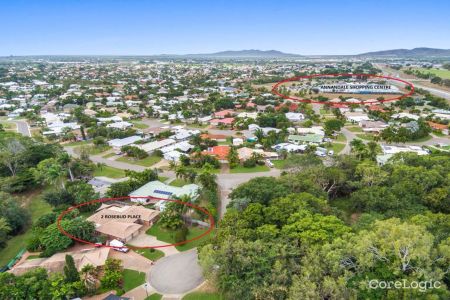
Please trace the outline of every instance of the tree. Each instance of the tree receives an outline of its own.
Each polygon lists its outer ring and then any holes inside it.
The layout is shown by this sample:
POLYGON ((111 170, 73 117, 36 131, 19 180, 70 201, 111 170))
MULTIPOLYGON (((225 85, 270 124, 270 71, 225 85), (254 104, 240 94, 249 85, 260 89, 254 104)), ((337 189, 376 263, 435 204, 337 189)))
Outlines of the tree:
POLYGON ((329 119, 325 121, 324 125, 325 133, 329 136, 336 132, 340 131, 344 124, 341 120, 337 119, 329 119))
POLYGON ((108 258, 105 262, 104 273, 103 277, 101 279, 101 286, 107 289, 113 289, 118 287, 121 286, 122 281, 123 279, 122 274, 122 270, 121 261, 117 259, 108 258))
POLYGON ((239 163, 239 159, 237 151, 235 147, 230 147, 230 150, 227 157, 229 164, 230 168, 235 168, 239 163))
POLYGON ((66 265, 64 267, 64 271, 65 281, 68 282, 76 282, 80 280, 80 277, 76 267, 75 264, 73 257, 70 255, 66 255, 65 258, 66 265))
POLYGON ((267 204, 271 200, 279 197, 286 196, 289 192, 284 185, 277 182, 275 178, 271 177, 257 177, 259 178, 254 178, 247 182, 241 185, 236 188, 230 193, 230 197, 233 201, 237 199, 244 198, 249 200, 250 202, 267 204))
POLYGON ((50 158, 44 160, 39 163, 33 171, 35 177, 38 182, 40 182, 52 185, 57 185, 59 184, 62 189, 65 189, 65 181, 66 171, 60 163, 54 158, 50 158))
POLYGON ((6 244, 8 234, 11 230, 11 228, 5 218, 0 218, 0 248, 3 248, 6 244))
POLYGON ((12 176, 15 176, 21 160, 22 159, 21 155, 25 151, 25 147, 22 142, 18 139, 14 137, 8 137, 8 138, 0 140, 0 162, 8 168, 12 176))

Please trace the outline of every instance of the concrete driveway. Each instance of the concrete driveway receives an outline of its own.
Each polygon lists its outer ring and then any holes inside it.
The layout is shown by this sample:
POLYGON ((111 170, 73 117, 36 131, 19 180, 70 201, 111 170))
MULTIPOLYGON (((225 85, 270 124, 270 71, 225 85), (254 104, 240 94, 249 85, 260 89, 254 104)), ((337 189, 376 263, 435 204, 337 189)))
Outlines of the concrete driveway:
POLYGON ((156 262, 154 266, 151 268, 149 281, 151 286, 157 290, 160 294, 183 294, 197 287, 204 281, 201 268, 198 263, 198 257, 196 248, 188 251, 183 252, 162 258, 156 262))

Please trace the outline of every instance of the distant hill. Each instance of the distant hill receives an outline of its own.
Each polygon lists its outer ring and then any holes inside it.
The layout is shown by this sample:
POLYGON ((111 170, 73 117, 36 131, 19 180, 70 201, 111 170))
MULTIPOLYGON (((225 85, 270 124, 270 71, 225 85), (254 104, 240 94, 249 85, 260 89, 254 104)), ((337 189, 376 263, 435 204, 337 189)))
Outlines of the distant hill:
POLYGON ((300 55, 294 54, 285 53, 280 51, 274 50, 266 50, 268 51, 251 49, 249 50, 227 51, 223 51, 214 53, 202 54, 190 54, 185 56, 206 57, 212 57, 235 58, 269 58, 290 57, 300 57, 300 55))
POLYGON ((385 56, 411 57, 414 56, 450 56, 450 49, 441 49, 421 47, 420 48, 408 49, 398 49, 379 51, 364 53, 358 55, 361 56, 373 56, 371 57, 378 56, 376 57, 385 56))

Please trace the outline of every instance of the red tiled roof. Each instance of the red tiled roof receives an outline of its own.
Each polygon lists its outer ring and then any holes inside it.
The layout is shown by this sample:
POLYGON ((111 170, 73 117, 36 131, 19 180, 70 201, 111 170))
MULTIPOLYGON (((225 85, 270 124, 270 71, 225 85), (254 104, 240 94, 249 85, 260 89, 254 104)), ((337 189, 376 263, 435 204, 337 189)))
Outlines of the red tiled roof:
POLYGON ((428 124, 434 129, 439 130, 443 130, 448 129, 448 126, 443 124, 436 123, 434 122, 428 121, 428 124))
POLYGON ((228 156, 230 149, 230 148, 231 147, 222 145, 220 146, 216 146, 212 147, 207 150, 202 151, 202 154, 205 154, 215 156, 217 159, 222 160, 226 160, 228 156))

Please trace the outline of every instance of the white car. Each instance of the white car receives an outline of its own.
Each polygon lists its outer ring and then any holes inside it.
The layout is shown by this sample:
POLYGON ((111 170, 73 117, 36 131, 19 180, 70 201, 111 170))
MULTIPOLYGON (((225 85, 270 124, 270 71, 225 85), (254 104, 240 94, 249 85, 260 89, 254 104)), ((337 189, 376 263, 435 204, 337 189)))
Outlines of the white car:
POLYGON ((333 156, 334 155, 334 151, 333 150, 329 150, 328 153, 329 156, 333 156))
POLYGON ((268 167, 273 168, 274 166, 274 165, 268 158, 267 160, 266 158, 265 163, 268 167))

